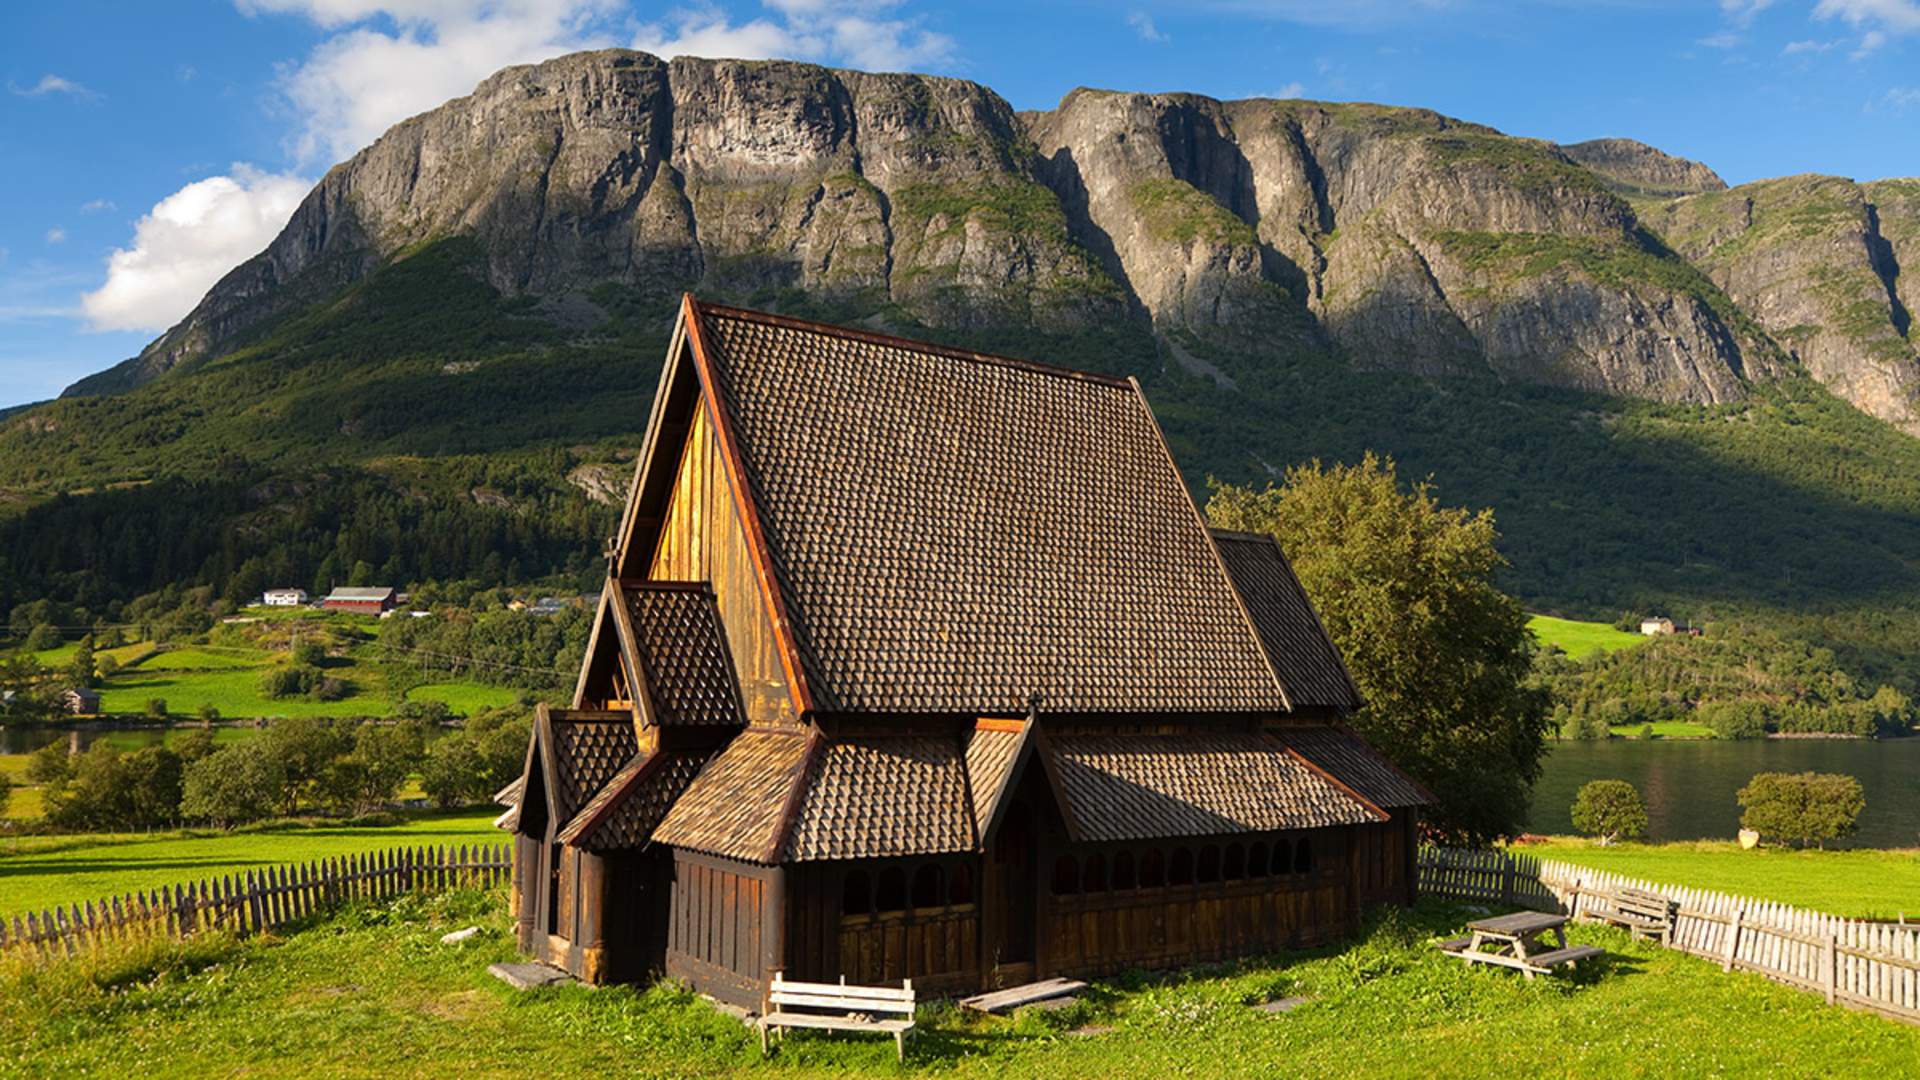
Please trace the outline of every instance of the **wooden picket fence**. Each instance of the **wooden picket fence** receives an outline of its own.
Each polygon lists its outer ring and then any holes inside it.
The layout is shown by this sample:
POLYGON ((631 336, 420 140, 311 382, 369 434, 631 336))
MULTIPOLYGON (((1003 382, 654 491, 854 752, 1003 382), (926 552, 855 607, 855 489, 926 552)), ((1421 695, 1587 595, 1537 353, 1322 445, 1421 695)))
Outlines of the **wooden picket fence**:
POLYGON ((73 953, 90 942, 155 933, 182 936, 213 929, 226 929, 242 935, 282 926, 351 900, 384 900, 413 890, 434 891, 455 887, 490 886, 506 880, 511 872, 511 851, 507 844, 398 848, 251 871, 95 901, 0 920, 0 952, 15 949, 73 953))
POLYGON ((1778 903, 1652 882, 1556 861, 1498 852, 1423 848, 1419 856, 1420 891, 1445 897, 1549 910, 1592 921, 1611 915, 1608 896, 1624 888, 1664 895, 1678 906, 1667 946, 1718 963, 1726 970, 1741 969, 1823 995, 1828 1002, 1854 1006, 1913 1023, 1920 1023, 1920 925, 1844 918, 1778 903))

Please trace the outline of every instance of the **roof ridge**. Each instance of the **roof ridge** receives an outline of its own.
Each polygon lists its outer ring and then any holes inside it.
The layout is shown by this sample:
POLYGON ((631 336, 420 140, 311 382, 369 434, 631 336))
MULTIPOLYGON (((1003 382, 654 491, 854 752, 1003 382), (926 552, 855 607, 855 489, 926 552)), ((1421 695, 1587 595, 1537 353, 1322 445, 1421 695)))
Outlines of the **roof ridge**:
POLYGON ((1004 367, 1052 377, 1079 380, 1123 390, 1130 386, 1128 378, 1041 362, 950 346, 884 333, 704 301, 688 294, 696 309, 701 313, 859 341, 954 359, 1004 367))

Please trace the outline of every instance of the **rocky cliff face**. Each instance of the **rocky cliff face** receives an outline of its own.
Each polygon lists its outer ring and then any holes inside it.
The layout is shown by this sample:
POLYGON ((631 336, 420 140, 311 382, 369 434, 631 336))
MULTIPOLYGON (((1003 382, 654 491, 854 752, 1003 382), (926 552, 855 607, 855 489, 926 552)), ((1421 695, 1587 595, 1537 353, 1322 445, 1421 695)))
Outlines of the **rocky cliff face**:
MULTIPOLYGON (((1896 341, 1907 342, 1897 265, 1917 234, 1871 224, 1860 188, 1834 241, 1865 274, 1827 308, 1807 309, 1774 262, 1741 257, 1739 192, 1704 194, 1657 207, 1655 226, 1708 274, 1658 242, 1620 192, 1695 192, 1725 186, 1707 169, 1619 139, 1560 148, 1414 109, 1079 90, 1050 112, 1017 115, 993 92, 964 80, 838 71, 794 63, 674 60, 610 50, 501 71, 464 98, 401 124, 323 179, 271 246, 220 282, 190 316, 129 362, 73 388, 78 393, 118 391, 231 348, 256 329, 440 238, 466 235, 480 244, 486 281, 508 295, 534 295, 559 319, 610 283, 662 298, 684 288, 769 302, 795 290, 887 321, 955 330, 1023 326, 1060 334, 1126 322, 1159 335, 1174 358, 1230 382, 1206 357, 1234 355, 1243 373, 1301 348, 1340 351, 1356 364, 1439 374, 1467 372, 1681 402, 1727 402, 1788 364, 1774 338, 1786 335, 1815 375, 1874 414, 1912 426, 1896 341), (1879 295, 1886 328, 1861 347, 1832 320, 1879 295)), ((1912 222, 1913 193, 1901 187, 1875 197, 1912 222)))

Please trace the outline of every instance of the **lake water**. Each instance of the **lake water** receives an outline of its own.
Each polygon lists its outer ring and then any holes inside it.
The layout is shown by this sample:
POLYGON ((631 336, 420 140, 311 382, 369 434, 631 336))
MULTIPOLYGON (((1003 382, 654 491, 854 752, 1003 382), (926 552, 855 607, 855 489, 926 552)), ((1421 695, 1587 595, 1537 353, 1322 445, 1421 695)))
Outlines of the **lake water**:
MULTIPOLYGON (((80 750, 88 748, 97 740, 105 740, 124 752, 172 741, 182 734, 199 726, 195 724, 130 727, 95 724, 23 725, 0 726, 0 754, 28 754, 51 743, 69 744, 77 732, 80 750)), ((243 738, 257 730, 250 727, 216 727, 216 738, 223 742, 236 738, 243 738)))
POLYGON ((1734 839, 1740 814, 1735 794, 1756 772, 1832 772, 1853 775, 1863 784, 1867 803, 1849 847, 1920 847, 1920 737, 1894 740, 1614 740, 1553 742, 1535 790, 1529 832, 1571 834, 1570 807, 1580 786, 1592 779, 1623 779, 1633 784, 1647 801, 1651 840, 1734 839))

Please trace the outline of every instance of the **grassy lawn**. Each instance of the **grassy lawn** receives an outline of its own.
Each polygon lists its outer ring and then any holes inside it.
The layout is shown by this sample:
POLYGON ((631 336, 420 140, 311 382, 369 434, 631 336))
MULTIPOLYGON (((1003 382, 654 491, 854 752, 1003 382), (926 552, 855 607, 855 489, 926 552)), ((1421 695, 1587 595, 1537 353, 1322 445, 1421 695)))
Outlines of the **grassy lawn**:
POLYGON ((1543 615, 1530 615, 1528 624, 1535 636, 1544 643, 1556 645, 1569 656, 1578 659, 1597 651, 1609 653, 1643 643, 1647 639, 1638 633, 1621 631, 1606 623, 1578 621, 1543 615))
POLYGON ((499 894, 458 893, 357 907, 286 937, 235 942, 211 936, 187 945, 129 947, 71 962, 0 971, 0 1029, 8 1032, 15 1075, 474 1077, 542 1075, 815 1076, 930 1074, 957 1077, 1389 1077, 1910 1075, 1920 1067, 1920 1029, 1825 1004, 1818 997, 1627 938, 1615 930, 1580 925, 1572 935, 1617 955, 1576 982, 1469 968, 1432 950, 1430 937, 1458 928, 1468 914, 1441 904, 1379 921, 1360 942, 1180 974, 1126 977, 1095 985, 1076 1006, 1012 1019, 982 1018, 936 1003, 922 1009, 905 1068, 895 1064, 892 1040, 794 1031, 767 1061, 746 1028, 673 986, 514 992, 484 973, 487 963, 515 958, 499 894), (1310 999, 1289 1013, 1269 1015, 1248 1006, 1288 994, 1310 999), (442 946, 441 933, 476 924, 485 932, 457 946, 442 946))
POLYGON ((211 704, 226 718, 293 716, 383 716, 391 713, 391 705, 379 685, 372 684, 373 670, 330 669, 329 673, 342 675, 354 685, 354 693, 338 701, 318 701, 300 698, 269 699, 259 692, 260 668, 249 668, 209 671, 165 671, 142 666, 113 676, 99 684, 103 712, 119 714, 141 714, 150 698, 165 699, 171 714, 189 718, 204 704, 211 704))
MULTIPOLYGON (((1714 731, 1706 725, 1685 721, 1661 721, 1650 724, 1655 738, 1670 739, 1708 739, 1716 737, 1714 731)), ((1640 738, 1642 725, 1627 724, 1611 727, 1610 731, 1613 736, 1623 738, 1640 738)))
MULTIPOLYGON (((123 666, 137 662, 156 651, 155 643, 142 641, 111 649, 95 649, 96 663, 100 658, 110 656, 119 664, 123 666)), ((71 663, 79 644, 77 640, 52 649, 35 652, 30 654, 44 667, 54 670, 63 670, 71 663)))
POLYGON ((439 701, 445 703, 455 714, 470 715, 479 709, 517 704, 523 691, 509 688, 466 682, 429 683, 414 687, 406 694, 409 701, 439 701))
POLYGON ((478 810, 420 816, 398 826, 376 827, 297 823, 232 832, 186 830, 154 834, 31 836, 0 841, 0 915, 23 913, 65 903, 94 899, 245 870, 399 846, 501 842, 505 835, 489 826, 497 810, 478 810))
POLYGON ((1910 920, 1920 915, 1920 850, 1801 851, 1769 847, 1746 851, 1733 842, 1704 841, 1649 844, 1625 843, 1602 847, 1574 838, 1558 838, 1548 843, 1526 845, 1521 850, 1529 854, 1667 884, 1700 888, 1789 904, 1847 916, 1894 917, 1905 911, 1910 920))

